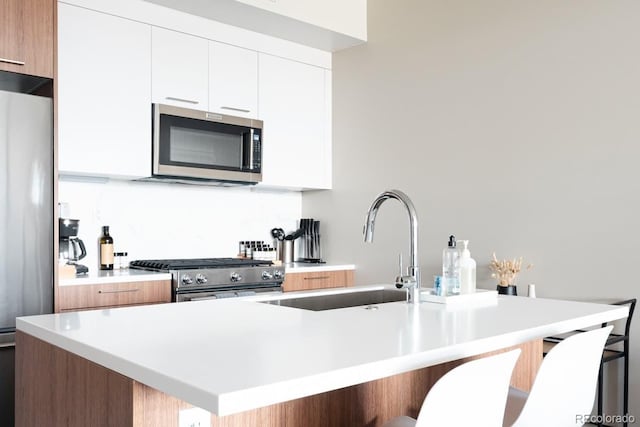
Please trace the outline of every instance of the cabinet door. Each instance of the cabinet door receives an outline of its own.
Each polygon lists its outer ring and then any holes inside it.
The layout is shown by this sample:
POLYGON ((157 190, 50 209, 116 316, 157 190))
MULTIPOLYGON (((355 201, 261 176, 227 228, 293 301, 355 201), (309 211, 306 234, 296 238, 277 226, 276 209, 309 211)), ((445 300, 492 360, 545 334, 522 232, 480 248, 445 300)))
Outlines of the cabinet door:
POLYGON ((128 178, 150 176, 151 172, 151 57, 151 30, 149 25, 61 3, 59 7, 58 77, 59 87, 59 169, 64 174, 124 177, 128 178))
POLYGON ((201 110, 208 110, 208 40, 193 36, 153 26, 152 33, 152 94, 153 102, 201 110))
POLYGON ((218 113, 253 118, 258 118, 258 53, 254 51, 212 41, 209 44, 209 109, 218 113))
POLYGON ((53 78, 54 30, 54 14, 55 0, 1 0, 0 5, 0 70, 53 78))
POLYGON ((304 189, 331 188, 331 148, 330 131, 327 119, 327 101, 325 80, 326 70, 321 68, 261 53, 259 57, 259 108, 260 118, 264 121, 263 142, 263 185, 304 189))

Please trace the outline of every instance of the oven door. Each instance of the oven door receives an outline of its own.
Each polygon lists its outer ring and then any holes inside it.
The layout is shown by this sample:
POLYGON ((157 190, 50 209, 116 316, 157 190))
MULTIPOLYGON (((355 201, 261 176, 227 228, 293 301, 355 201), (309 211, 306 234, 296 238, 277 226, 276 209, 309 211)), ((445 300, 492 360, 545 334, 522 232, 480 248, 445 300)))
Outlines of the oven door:
POLYGON ((158 104, 153 104, 153 176, 182 178, 207 179, 240 182, 253 184, 261 181, 262 121, 158 104))
POLYGON ((218 299, 233 298, 256 295, 282 294, 282 286, 274 285, 273 286, 261 287, 252 287, 236 289, 213 289, 191 292, 178 290, 175 294, 175 302, 197 301, 204 300, 218 299))

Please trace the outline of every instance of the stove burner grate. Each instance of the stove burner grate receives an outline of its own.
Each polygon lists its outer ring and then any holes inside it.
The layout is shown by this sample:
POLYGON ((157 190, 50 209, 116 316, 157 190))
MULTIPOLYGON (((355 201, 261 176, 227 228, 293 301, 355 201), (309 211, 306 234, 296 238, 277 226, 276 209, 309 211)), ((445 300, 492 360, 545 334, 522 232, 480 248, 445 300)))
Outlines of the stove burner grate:
POLYGON ((272 265, 272 261, 235 258, 197 258, 195 259, 174 259, 152 260, 136 260, 131 262, 130 265, 133 268, 161 270, 177 270, 194 269, 217 268, 247 267, 262 266, 268 266, 272 265))

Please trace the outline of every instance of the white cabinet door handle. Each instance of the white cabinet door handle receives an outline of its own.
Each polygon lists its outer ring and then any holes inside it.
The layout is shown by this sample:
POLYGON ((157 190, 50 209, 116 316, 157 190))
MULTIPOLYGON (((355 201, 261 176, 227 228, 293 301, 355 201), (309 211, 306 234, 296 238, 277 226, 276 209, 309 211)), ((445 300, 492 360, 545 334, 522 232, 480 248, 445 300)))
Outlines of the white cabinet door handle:
POLYGON ((199 101, 197 101, 186 99, 174 97, 165 97, 165 99, 173 101, 182 102, 192 104, 199 104, 199 101))
POLYGON ((250 113, 251 110, 250 110, 239 108, 225 106, 221 106, 220 108, 226 110, 241 112, 246 113, 250 113))

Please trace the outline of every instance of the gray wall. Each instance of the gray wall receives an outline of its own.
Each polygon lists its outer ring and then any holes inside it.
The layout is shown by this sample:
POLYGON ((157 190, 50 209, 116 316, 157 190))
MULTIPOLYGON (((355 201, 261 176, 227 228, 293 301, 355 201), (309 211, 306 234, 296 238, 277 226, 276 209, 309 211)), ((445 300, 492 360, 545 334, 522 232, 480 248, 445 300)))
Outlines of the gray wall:
MULTIPOLYGON (((374 197, 387 187, 404 190, 415 202, 420 221, 420 260, 425 283, 440 270, 441 252, 450 233, 470 240, 471 253, 478 263, 478 286, 495 288, 487 267, 492 250, 500 257, 522 256, 535 267, 520 276, 518 292, 525 294, 527 283, 535 283, 539 297, 637 297, 638 282, 632 270, 640 264, 639 200, 640 172, 637 166, 640 150, 640 2, 633 0, 514 1, 510 0, 369 0, 369 43, 336 53, 333 58, 334 190, 303 194, 303 214, 323 221, 323 251, 328 261, 356 263, 358 284, 388 282, 395 277, 398 252, 403 251, 408 260, 409 226, 400 204, 390 200, 381 208, 373 244, 362 243, 363 216, 374 197)), ((640 404, 640 328, 636 324, 633 339, 631 412, 640 404)), ((622 413, 615 406, 608 413, 622 413)))

